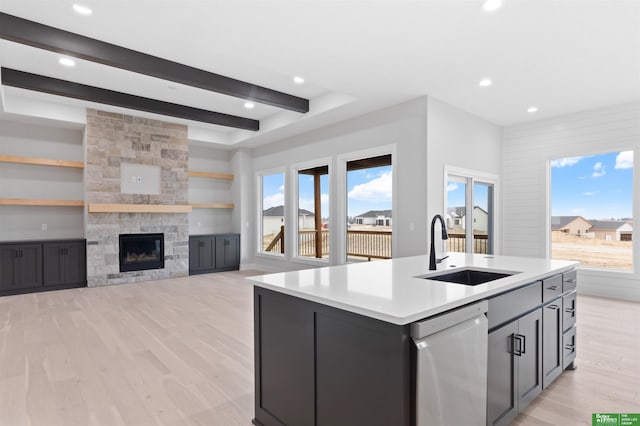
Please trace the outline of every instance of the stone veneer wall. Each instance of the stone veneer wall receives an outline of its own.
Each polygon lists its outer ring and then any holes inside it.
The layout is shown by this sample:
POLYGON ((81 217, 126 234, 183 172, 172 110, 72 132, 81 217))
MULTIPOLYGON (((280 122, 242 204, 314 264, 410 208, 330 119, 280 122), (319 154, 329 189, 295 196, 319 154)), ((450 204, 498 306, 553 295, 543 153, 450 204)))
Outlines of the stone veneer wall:
MULTIPOLYGON (((188 143, 187 126, 131 116, 88 109, 87 113, 85 182, 87 203, 146 204, 188 204, 188 143), (161 191, 160 195, 124 194, 120 192, 120 163, 161 166, 161 191)), ((188 276, 188 214, 114 213, 87 213, 86 228, 87 250, 87 270, 88 286, 96 286, 188 276), (165 268, 160 269, 119 273, 119 234, 136 233, 160 233, 164 233, 165 268)))

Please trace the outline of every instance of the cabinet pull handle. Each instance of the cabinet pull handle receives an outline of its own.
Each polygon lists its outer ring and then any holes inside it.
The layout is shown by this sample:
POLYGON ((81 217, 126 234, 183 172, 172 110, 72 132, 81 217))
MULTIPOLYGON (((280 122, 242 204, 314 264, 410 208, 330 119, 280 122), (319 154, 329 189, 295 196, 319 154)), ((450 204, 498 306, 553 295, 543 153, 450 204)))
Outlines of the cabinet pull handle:
POLYGON ((553 305, 549 305, 548 308, 554 310, 555 310, 559 309, 558 305, 552 304, 553 305))
POLYGON ((556 291, 558 288, 558 286, 554 286, 556 285, 547 287, 548 290, 556 291))
POLYGON ((521 353, 524 354, 526 353, 526 336, 522 335, 518 335, 522 340, 521 349, 521 353))
POLYGON ((567 308, 566 307, 565 312, 573 314, 574 312, 575 314, 575 308, 567 308))
POLYGON ((522 342, 520 338, 520 335, 516 334, 512 334, 512 347, 513 347, 512 351, 513 355, 520 356, 522 356, 523 352, 522 351, 522 342))
POLYGON ((565 280, 565 282, 570 283, 576 283, 576 279, 568 279, 570 280, 565 280))
POLYGON ((567 344, 566 346, 565 344, 565 349, 573 351, 575 347, 575 345, 571 344, 567 344))

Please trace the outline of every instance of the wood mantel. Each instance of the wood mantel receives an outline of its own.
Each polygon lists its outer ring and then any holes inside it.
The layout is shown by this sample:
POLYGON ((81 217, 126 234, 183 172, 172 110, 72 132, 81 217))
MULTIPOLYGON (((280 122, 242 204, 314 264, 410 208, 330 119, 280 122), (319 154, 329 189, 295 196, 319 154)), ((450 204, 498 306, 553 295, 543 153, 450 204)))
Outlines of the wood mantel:
POLYGON ((192 209, 191 205, 173 205, 139 204, 109 204, 89 203, 88 208, 88 213, 190 213, 192 209))

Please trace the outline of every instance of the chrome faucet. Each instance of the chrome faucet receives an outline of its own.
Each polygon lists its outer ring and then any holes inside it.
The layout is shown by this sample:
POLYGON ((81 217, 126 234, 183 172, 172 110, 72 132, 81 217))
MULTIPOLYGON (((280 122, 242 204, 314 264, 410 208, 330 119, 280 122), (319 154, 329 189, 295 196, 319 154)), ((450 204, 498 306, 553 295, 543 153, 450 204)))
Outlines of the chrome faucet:
POLYGON ((446 227, 444 219, 441 215, 435 215, 432 220, 431 227, 431 238, 430 251, 429 270, 436 270, 436 263, 438 263, 447 257, 440 259, 436 262, 435 249, 435 224, 437 219, 439 219, 441 223, 441 227, 442 237, 443 240, 447 240, 448 236, 446 227))

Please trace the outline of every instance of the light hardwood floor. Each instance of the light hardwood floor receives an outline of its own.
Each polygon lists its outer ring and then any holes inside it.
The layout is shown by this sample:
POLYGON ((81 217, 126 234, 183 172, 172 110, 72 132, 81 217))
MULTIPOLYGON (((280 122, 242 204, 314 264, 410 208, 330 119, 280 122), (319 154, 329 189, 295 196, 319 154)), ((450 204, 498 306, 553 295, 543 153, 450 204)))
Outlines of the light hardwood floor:
MULTIPOLYGON (((77 289, 0 298, 0 426, 59 426, 234 425, 249 425, 253 415, 253 335, 252 286, 243 278, 256 272, 246 271, 193 276, 189 278, 86 289, 77 289)), ((514 421, 518 425, 555 425, 590 424, 592 412, 639 412, 640 405, 640 304, 581 296, 578 301, 578 370, 564 374, 514 421)))

